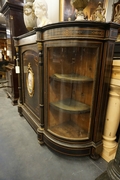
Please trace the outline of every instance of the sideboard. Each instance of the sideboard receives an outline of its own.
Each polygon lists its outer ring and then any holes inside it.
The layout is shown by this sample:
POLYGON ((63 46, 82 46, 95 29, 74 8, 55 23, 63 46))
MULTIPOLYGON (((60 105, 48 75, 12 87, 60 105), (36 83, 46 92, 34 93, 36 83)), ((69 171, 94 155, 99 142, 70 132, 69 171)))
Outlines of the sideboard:
POLYGON ((109 88, 111 76, 114 47, 118 32, 119 25, 112 23, 106 23, 87 21, 72 21, 70 22, 61 22, 48 25, 41 28, 36 28, 32 31, 21 36, 15 37, 14 39, 16 50, 16 55, 19 68, 20 66, 19 83, 19 92, 20 96, 19 100, 18 109, 20 115, 25 117, 37 134, 39 143, 44 144, 56 151, 65 154, 73 156, 81 156, 90 155, 93 159, 97 159, 102 150, 102 137, 106 111, 107 104, 109 93, 109 88))

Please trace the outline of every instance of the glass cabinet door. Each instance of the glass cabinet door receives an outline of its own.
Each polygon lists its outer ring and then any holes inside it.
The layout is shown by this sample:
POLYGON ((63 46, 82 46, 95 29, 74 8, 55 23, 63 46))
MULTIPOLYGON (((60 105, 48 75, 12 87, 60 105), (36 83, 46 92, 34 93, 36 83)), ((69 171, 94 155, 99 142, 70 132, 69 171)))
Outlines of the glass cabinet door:
POLYGON ((62 138, 77 140, 81 139, 85 140, 90 138, 91 119, 92 104, 94 85, 96 73, 96 67, 98 56, 98 49, 94 47, 86 47, 82 46, 78 47, 74 46, 75 47, 49 47, 47 53, 48 51, 48 117, 47 130, 51 133, 62 138))

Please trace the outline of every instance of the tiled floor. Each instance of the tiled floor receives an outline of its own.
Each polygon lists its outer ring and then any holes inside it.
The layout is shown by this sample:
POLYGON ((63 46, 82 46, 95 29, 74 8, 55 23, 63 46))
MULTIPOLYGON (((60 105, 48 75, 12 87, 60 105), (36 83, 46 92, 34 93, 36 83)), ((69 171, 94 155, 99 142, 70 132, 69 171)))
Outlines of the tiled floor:
POLYGON ((6 95, 3 89, 0 89, 0 180, 94 180, 103 172, 107 169, 107 162, 101 158, 96 161, 94 161, 88 157, 70 157, 55 153, 46 146, 40 146, 37 141, 37 137, 34 131, 23 117, 20 117, 17 110, 17 106, 13 106, 10 99, 6 95))

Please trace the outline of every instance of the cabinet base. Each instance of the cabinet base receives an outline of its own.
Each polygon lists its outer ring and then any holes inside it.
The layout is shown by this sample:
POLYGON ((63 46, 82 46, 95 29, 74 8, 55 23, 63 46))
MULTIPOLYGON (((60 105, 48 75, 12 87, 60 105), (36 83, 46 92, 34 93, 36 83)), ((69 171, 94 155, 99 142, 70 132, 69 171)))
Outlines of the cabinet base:
POLYGON ((51 136, 41 128, 38 128, 37 130, 38 140, 40 144, 44 144, 44 143, 51 149, 59 153, 70 156, 91 156, 91 158, 95 160, 99 158, 100 157, 99 154, 96 153, 96 149, 98 148, 93 148, 92 146, 92 142, 90 143, 91 142, 86 143, 86 142, 81 145, 77 142, 75 143, 73 142, 69 143, 65 141, 60 141, 60 140, 55 138, 51 136), (94 151, 91 150, 94 149, 94 151))
POLYGON ((44 128, 41 128, 40 120, 30 109, 25 106, 21 104, 19 104, 18 107, 18 111, 20 115, 20 116, 24 116, 24 117, 34 130, 37 134, 39 144, 41 145, 45 144, 51 149, 59 153, 70 156, 91 156, 91 158, 95 160, 99 158, 100 157, 98 151, 98 149, 100 149, 102 145, 101 141, 100 143, 96 145, 94 142, 90 141, 86 142, 86 141, 81 144, 77 140, 76 142, 72 141, 65 140, 61 139, 59 139, 59 137, 52 136, 51 134, 44 130, 44 128))
POLYGON ((37 134, 37 130, 40 126, 40 119, 30 110, 24 106, 20 104, 18 106, 18 111, 20 115, 20 116, 24 116, 24 117, 34 130, 37 134))
POLYGON ((61 144, 60 146, 60 144, 56 144, 56 142, 54 142, 51 140, 46 137, 48 136, 44 136, 44 141, 47 146, 56 151, 63 154, 71 156, 85 156, 90 155, 90 153, 91 149, 89 148, 84 148, 86 149, 82 148, 81 149, 76 147, 77 148, 73 148, 71 144, 71 147, 67 147, 67 146, 61 144))

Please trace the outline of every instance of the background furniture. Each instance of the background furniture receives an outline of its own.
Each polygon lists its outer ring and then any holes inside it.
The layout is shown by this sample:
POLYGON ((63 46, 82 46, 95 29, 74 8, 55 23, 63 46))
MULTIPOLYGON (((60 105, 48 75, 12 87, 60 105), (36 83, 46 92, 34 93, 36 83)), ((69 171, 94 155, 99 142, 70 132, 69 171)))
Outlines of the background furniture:
POLYGON ((18 90, 18 76, 15 72, 15 64, 16 66, 15 57, 15 51, 13 39, 14 36, 17 36, 27 32, 27 30, 24 24, 23 17, 23 0, 14 0, 14 3, 13 0, 7 0, 9 1, 2 0, 1 3, 1 13, 3 13, 6 19, 6 26, 7 44, 7 56, 9 56, 9 63, 6 67, 7 71, 8 87, 6 92, 7 92, 8 97, 10 97, 13 105, 17 104, 18 99, 19 95, 18 90))
POLYGON ((1 24, 0 25, 0 78, 5 78, 5 74, 6 75, 4 66, 6 65, 6 26, 1 24))

